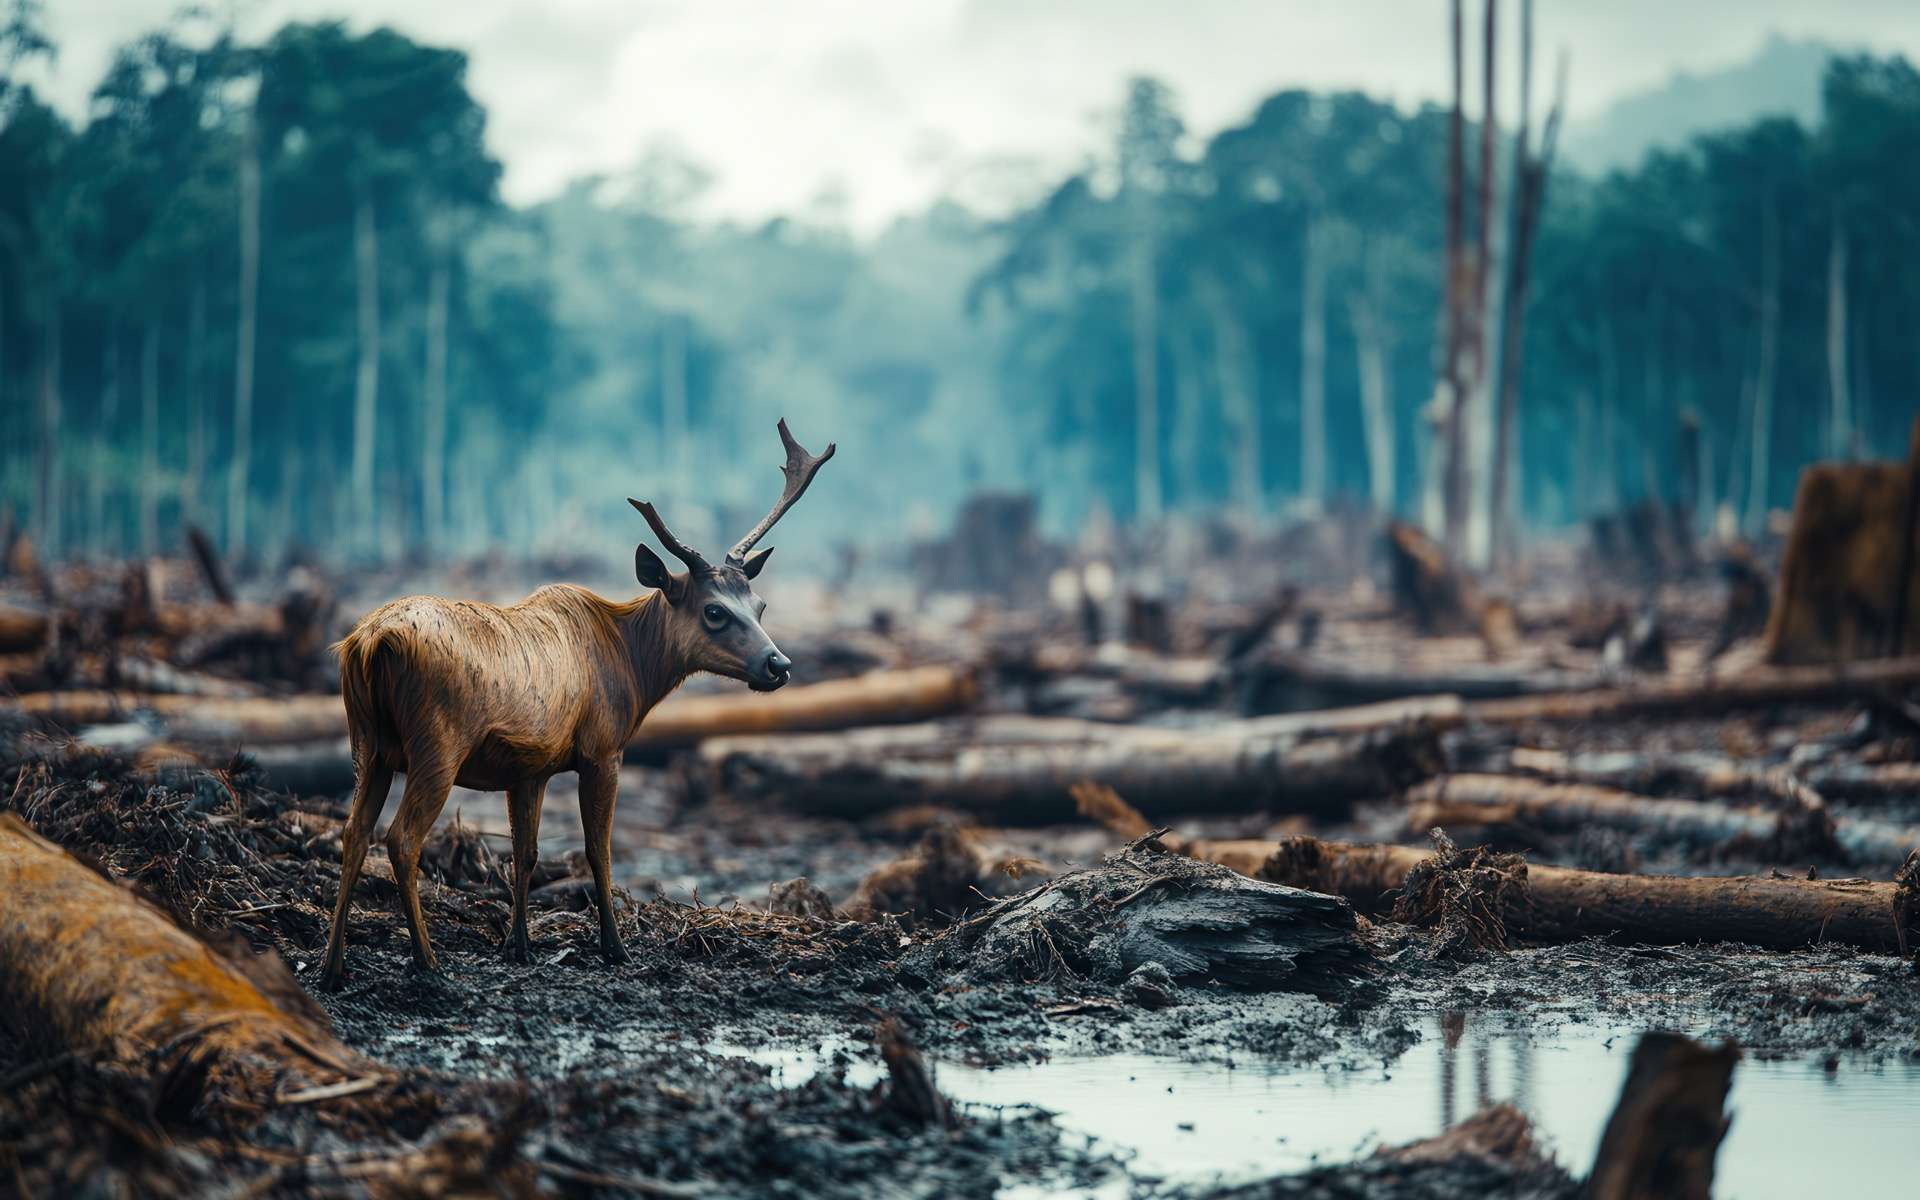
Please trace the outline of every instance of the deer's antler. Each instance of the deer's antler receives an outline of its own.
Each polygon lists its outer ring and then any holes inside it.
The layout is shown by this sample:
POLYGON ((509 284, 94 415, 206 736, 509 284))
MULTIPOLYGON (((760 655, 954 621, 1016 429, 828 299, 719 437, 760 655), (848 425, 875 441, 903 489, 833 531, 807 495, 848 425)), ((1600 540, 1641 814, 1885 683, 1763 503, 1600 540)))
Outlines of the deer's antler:
POLYGON ((816 457, 809 454, 792 436, 785 420, 781 419, 777 426, 787 457, 782 469, 785 479, 783 494, 770 513, 728 552, 727 561, 736 565, 744 561, 746 555, 800 497, 808 487, 821 465, 834 455, 838 443, 830 443, 822 454, 816 457))
POLYGON ((629 502, 647 521, 658 539, 668 551, 683 562, 691 573, 696 575, 711 569, 702 555, 684 544, 671 532, 650 502, 643 502, 629 497, 629 502))

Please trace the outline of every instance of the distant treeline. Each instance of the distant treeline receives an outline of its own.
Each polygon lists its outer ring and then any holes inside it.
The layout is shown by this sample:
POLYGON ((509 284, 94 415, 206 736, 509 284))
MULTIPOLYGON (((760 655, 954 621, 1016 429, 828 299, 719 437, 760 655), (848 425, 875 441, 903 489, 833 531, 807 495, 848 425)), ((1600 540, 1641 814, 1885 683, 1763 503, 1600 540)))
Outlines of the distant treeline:
MULTIPOLYGON (((1258 512, 1347 494, 1413 513, 1429 466, 1448 113, 1432 106, 1410 114, 1357 94, 1278 93, 1242 125, 1195 146, 1167 90, 1143 79, 1125 90, 1114 144, 1028 209, 994 221, 944 203, 866 243, 804 214, 747 229, 685 218, 703 180, 697 166, 656 156, 527 209, 504 206, 462 53, 334 23, 289 25, 258 46, 196 24, 176 25, 122 48, 77 127, 19 82, 20 66, 49 50, 30 3, 16 3, 0 42, 0 398, 5 501, 52 553, 110 553, 171 544, 182 521, 202 523, 233 552, 306 547, 341 559, 632 537, 626 494, 659 499, 688 538, 717 540, 768 501, 778 455, 771 424, 784 413, 809 445, 839 440, 844 463, 798 540, 892 538, 938 522, 974 486, 1033 489, 1057 524, 1101 506, 1121 517, 1227 506, 1258 512)), ((1920 77, 1903 59, 1834 61, 1818 129, 1776 119, 1715 135, 1599 181, 1554 174, 1536 251, 1518 432, 1520 511, 1534 524, 1564 523, 1699 471, 1705 494, 1747 516, 1788 500, 1798 466, 1828 454, 1896 451, 1920 396, 1920 77), (1684 413, 1701 427, 1699 463, 1677 463, 1684 413)))

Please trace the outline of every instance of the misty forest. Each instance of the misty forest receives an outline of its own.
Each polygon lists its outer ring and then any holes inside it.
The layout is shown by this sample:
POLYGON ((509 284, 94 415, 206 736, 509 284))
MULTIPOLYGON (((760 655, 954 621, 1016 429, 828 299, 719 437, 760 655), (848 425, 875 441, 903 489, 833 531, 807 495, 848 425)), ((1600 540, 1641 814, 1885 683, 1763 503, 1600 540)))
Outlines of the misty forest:
POLYGON ((1807 6, 1770 34, 1767 5, 1534 2, 1377 0, 1407 24, 1386 34, 1319 3, 928 2, 788 6, 781 0, 432 4, 376 21, 227 22, 190 10, 146 34, 127 11, 61 26, 38 0, 0 2, 0 1197, 725 1198, 1231 1200, 1678 1200, 1911 1194, 1920 1140, 1920 74, 1883 0, 1807 6), (608 158, 594 135, 641 83, 662 112, 715 132, 608 158), (526 192, 526 130, 627 165, 526 192), (866 53, 887 79, 842 106, 812 74, 866 53), (1100 102, 1028 143, 1034 94, 1100 102), (1086 62, 1028 79, 1042 34, 1089 47, 1086 62), (82 105, 52 30, 107 67, 82 105), (1295 87, 1301 76, 1400 83, 1422 99, 1295 87), (500 87, 558 71, 584 77, 565 97, 500 87))
MULTIPOLYGON (((1834 58, 1816 124, 1776 117, 1716 132, 1600 178, 1555 163, 1557 66, 1529 67, 1532 105, 1490 124, 1431 105, 1410 111, 1356 93, 1276 92, 1239 123, 1202 142, 1183 129, 1178 95, 1144 77, 1115 93, 1108 140, 1028 207, 992 220, 947 202, 858 241, 835 222, 832 201, 752 228, 682 219, 704 178, 697 160, 658 152, 527 209, 504 206, 462 52, 328 23, 288 25, 261 45, 189 42, 164 29, 122 48, 81 123, 68 123, 18 83, 0 97, 0 362, 6 501, 53 555, 147 551, 184 520, 203 524, 234 554, 301 548, 331 560, 469 552, 626 528, 621 494, 645 483, 700 533, 752 505, 737 440, 789 410, 816 414, 864 465, 831 498, 843 538, 876 541, 924 531, 976 487, 1032 490, 1049 527, 1067 530, 1098 509, 1124 522, 1229 508, 1252 515, 1352 502, 1417 518, 1484 562, 1492 534, 1561 527, 1641 497, 1664 497, 1755 531, 1810 460, 1898 451, 1920 377, 1906 334, 1918 321, 1920 74, 1903 58, 1834 58)), ((7 30, 10 62, 57 53, 29 20, 7 30)))

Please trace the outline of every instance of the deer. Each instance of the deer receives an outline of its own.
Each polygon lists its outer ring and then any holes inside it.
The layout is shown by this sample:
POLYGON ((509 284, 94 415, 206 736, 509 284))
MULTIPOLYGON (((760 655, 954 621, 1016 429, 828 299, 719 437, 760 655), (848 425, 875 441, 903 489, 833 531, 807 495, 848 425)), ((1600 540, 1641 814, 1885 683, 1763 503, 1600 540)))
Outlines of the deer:
POLYGON ((513 917, 503 951, 512 962, 531 963, 526 903, 546 785, 556 773, 576 772, 584 837, 598 911, 600 953, 610 966, 629 961, 613 916, 611 839, 621 752, 653 708, 694 673, 707 672, 741 681, 756 692, 774 692, 790 680, 792 665, 761 626, 766 604, 751 588, 774 549, 754 547, 801 497, 837 445, 814 457, 796 441, 783 418, 777 425, 786 456, 779 502, 715 564, 674 536, 652 503, 629 499, 661 543, 686 569, 674 573, 643 540, 635 548, 635 575, 644 592, 632 601, 613 601, 571 584, 549 584, 510 607, 424 595, 395 600, 366 615, 337 646, 355 781, 350 813, 343 828, 341 877, 321 981, 330 990, 343 982, 350 901, 396 771, 407 776, 403 798, 385 840, 417 971, 439 971, 418 895, 418 862, 427 837, 454 786, 506 792, 512 848, 513 917))

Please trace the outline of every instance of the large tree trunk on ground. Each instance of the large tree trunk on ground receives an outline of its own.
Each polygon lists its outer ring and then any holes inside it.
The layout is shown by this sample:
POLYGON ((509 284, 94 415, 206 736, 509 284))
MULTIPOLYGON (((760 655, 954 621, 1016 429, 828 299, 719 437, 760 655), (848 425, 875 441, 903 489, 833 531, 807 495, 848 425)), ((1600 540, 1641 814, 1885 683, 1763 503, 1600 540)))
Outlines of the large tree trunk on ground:
POLYGON ((333 1037, 326 1019, 276 960, 240 960, 213 948, 178 927, 157 908, 94 872, 10 814, 0 815, 0 894, 7 897, 7 919, 0 922, 0 1018, 45 1035, 52 1046, 86 1059, 161 1060, 156 1078, 173 1074, 196 1081, 193 1102, 250 1109, 300 1099, 305 1090, 379 1078, 376 1069, 333 1037))
POLYGON ((1416 834, 1436 825, 1514 823, 1555 831, 1607 828, 1705 849, 1764 856, 1778 862, 1839 859, 1855 863, 1898 864, 1920 845, 1920 830, 1871 820, 1833 818, 1818 795, 1802 788, 1800 802, 1788 807, 1737 807, 1709 801, 1652 798, 1608 787, 1574 783, 1545 783, 1513 776, 1463 774, 1429 780, 1408 791, 1409 823, 1416 834))
POLYGON ((380 331, 377 231, 375 209, 370 189, 364 183, 358 190, 355 203, 354 252, 356 286, 356 331, 357 350, 351 470, 356 504, 356 534, 364 552, 378 550, 378 506, 375 495, 374 456, 378 414, 380 331))
POLYGON ((261 253, 261 179, 256 118, 248 116, 238 172, 240 196, 238 306, 235 347, 233 432, 228 471, 226 535, 226 551, 239 557, 247 548, 247 514, 252 444, 253 392, 257 327, 258 289, 261 253))
MULTIPOLYGON (((1901 955, 1920 938, 1920 882, 1910 876, 1906 883, 1755 877, 1716 878, 1611 874, 1528 864, 1525 869, 1526 901, 1509 906, 1507 917, 1513 932, 1537 941, 1563 941, 1598 935, 1656 944, 1733 941, 1778 949, 1795 949, 1831 941, 1901 955), (1896 904, 1904 901, 1905 930, 1896 921, 1896 904)), ((1382 898, 1405 880, 1409 871, 1432 857, 1429 851, 1409 846, 1349 844, 1291 837, 1275 843, 1256 876, 1289 885, 1344 896, 1364 911, 1382 912, 1382 898)), ((1238 851, 1242 862, 1251 855, 1245 846, 1238 851)))
POLYGON ((719 739, 703 744, 700 757, 716 786, 730 793, 774 797, 803 811, 852 816, 917 802, 957 808, 996 822, 1042 823, 1070 818, 1075 810, 1071 787, 1087 779, 1108 785, 1160 812, 1245 811, 1344 813, 1355 800, 1384 797, 1441 767, 1437 736, 1425 725, 1319 737, 1233 726, 1196 733, 1118 726, 1096 735, 1033 718, 1029 733, 1010 721, 997 724, 977 738, 962 724, 942 739, 937 731, 915 731, 914 743, 880 730, 800 737, 719 739))
POLYGON ((1699 716, 1792 703, 1828 703, 1871 697, 1885 689, 1920 684, 1920 656, 1832 665, 1758 668, 1728 676, 1660 680, 1632 687, 1475 701, 1467 705, 1466 719, 1470 724, 1513 725, 1536 721, 1558 723, 1606 720, 1631 716, 1684 715, 1699 716))
POLYGON ((969 673, 945 666, 929 666, 900 670, 871 672, 861 676, 787 688, 767 696, 736 692, 722 695, 672 697, 648 714, 631 745, 641 750, 657 750, 689 745, 707 738, 735 735, 775 734, 913 722, 960 711, 974 704, 978 691, 969 673))

